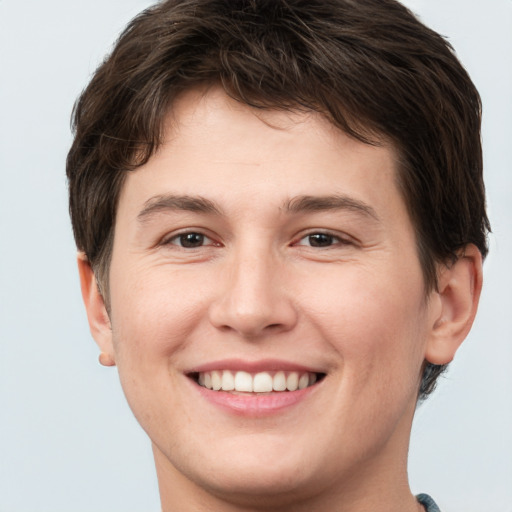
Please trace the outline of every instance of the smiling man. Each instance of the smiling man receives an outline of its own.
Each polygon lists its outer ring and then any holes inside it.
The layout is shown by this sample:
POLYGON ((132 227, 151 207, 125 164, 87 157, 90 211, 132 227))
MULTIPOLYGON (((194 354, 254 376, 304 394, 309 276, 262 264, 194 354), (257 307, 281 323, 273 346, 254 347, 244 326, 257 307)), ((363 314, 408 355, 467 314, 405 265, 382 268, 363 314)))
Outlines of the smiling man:
POLYGON ((407 456, 411 426, 417 400, 425 398, 471 328, 480 295, 487 230, 480 144, 480 101, 474 86, 444 40, 417 21, 409 11, 393 0, 251 0, 170 0, 145 11, 130 24, 77 103, 74 115, 76 134, 68 159, 71 215, 78 248, 81 283, 91 331, 100 348, 102 365, 117 365, 129 406, 152 441, 163 511, 281 511, 392 512, 438 511, 427 495, 412 496, 407 480, 407 456))

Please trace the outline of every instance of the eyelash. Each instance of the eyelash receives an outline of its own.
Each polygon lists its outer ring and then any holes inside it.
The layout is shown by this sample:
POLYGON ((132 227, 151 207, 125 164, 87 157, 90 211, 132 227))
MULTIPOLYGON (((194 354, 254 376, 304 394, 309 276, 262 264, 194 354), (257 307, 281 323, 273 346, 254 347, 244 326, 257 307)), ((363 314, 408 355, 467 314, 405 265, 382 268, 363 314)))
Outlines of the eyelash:
POLYGON ((216 243, 209 237, 203 233, 199 231, 187 231, 175 235, 168 239, 163 241, 163 245, 173 245, 186 250, 192 249, 196 249, 207 246, 219 246, 220 244, 216 243), (200 245, 192 247, 188 247, 183 244, 186 236, 187 237, 195 236, 201 238, 202 241, 200 245), (208 240, 210 243, 204 245, 204 240, 208 240), (180 243, 174 243, 178 241, 180 243))
MULTIPOLYGON (((351 241, 347 239, 326 231, 314 231, 304 235, 291 245, 296 246, 305 246, 313 248, 329 248, 334 246, 347 245, 352 245, 351 241), (324 237, 324 241, 326 241, 328 245, 315 245, 312 243, 313 237, 317 237, 317 243, 319 238, 324 237), (310 243, 300 243, 307 239, 310 243)), ((163 241, 163 245, 173 245, 186 250, 198 249, 198 248, 210 246, 220 246, 221 244, 215 242, 209 237, 199 231, 187 231, 175 235, 168 239, 163 241), (200 245, 194 245, 194 241, 190 242, 192 245, 187 247, 186 237, 195 237, 201 239, 197 242, 200 245), (209 243, 204 243, 205 241, 209 241, 209 243)))
POLYGON ((351 245, 352 243, 349 239, 339 236, 327 231, 313 231, 301 237, 294 245, 310 247, 311 248, 329 248, 338 246, 342 246, 351 245), (331 241, 328 245, 315 245, 311 244, 312 237, 324 237, 331 241), (305 240, 309 240, 309 244, 300 243, 305 240))

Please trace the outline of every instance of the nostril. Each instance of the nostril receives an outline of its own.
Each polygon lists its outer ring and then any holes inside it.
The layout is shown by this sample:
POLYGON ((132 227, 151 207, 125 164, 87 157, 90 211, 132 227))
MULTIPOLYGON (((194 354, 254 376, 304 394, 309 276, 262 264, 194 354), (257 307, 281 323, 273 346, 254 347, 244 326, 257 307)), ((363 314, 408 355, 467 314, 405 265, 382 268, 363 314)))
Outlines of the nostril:
POLYGON ((240 272, 237 280, 211 303, 209 309, 209 319, 212 325, 222 332, 236 332, 246 338, 259 338, 265 334, 276 333, 292 329, 297 323, 298 314, 290 297, 286 294, 285 289, 271 280, 269 276, 264 276, 257 272, 253 275, 248 276, 246 272, 240 272))

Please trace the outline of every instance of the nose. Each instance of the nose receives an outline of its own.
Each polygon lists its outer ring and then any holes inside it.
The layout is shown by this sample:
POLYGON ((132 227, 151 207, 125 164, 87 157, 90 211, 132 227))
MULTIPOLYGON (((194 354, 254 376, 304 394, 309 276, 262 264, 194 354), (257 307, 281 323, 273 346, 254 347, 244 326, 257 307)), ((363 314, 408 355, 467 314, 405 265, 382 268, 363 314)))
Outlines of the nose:
POLYGON ((268 251, 248 251, 238 254, 226 265, 219 277, 220 293, 210 308, 210 321, 216 328, 237 333, 245 338, 254 339, 273 333, 285 332, 291 330, 297 322, 298 315, 289 290, 286 285, 289 273, 282 262, 268 251))

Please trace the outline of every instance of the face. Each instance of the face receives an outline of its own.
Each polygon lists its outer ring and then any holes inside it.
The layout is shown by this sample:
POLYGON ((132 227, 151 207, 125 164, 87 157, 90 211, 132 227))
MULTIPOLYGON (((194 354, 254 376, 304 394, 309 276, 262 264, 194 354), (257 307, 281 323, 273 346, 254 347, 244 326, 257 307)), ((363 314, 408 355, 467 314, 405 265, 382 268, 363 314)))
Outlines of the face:
POLYGON ((112 338, 110 342, 129 405, 153 442, 158 469, 214 493, 239 495, 304 495, 346 483, 405 461, 409 434, 432 315, 425 294, 413 227, 396 184, 396 165, 393 150, 388 146, 374 147, 350 139, 317 114, 261 112, 235 102, 216 89, 188 93, 179 100, 167 120, 165 142, 146 165, 128 175, 119 201, 110 277, 112 338))

